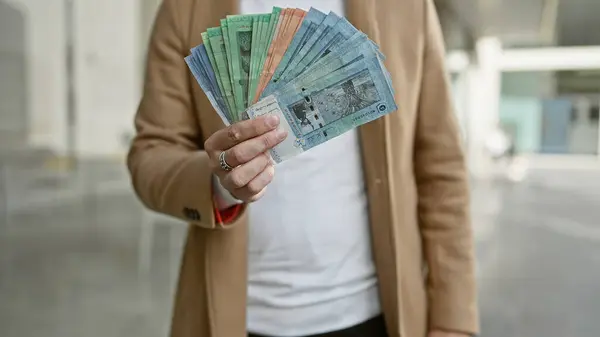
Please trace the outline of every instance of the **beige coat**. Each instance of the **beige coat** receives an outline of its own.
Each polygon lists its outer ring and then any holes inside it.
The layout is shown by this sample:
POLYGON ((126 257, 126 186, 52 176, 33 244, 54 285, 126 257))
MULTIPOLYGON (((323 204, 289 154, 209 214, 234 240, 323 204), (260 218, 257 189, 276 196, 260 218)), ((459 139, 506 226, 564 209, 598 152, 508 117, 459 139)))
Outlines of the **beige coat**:
MULTIPOLYGON (((469 215, 469 201, 466 171, 444 66, 444 48, 439 24, 432 0, 347 0, 345 13, 349 20, 379 44, 387 58, 386 65, 392 75, 399 111, 360 127, 363 164, 367 189, 374 256, 380 287, 380 296, 389 336, 424 337, 428 329, 435 328, 471 333, 479 331, 474 278, 474 256, 469 215)), ((223 125, 182 60, 191 48, 201 43, 201 32, 219 24, 219 19, 238 11, 237 0, 165 0, 159 11, 151 39, 143 96, 136 118, 137 135, 131 149, 128 161, 134 187, 142 201, 150 208, 191 222, 186 243, 174 308, 171 337, 245 337, 247 274, 247 217, 245 212, 232 224, 225 226, 215 222, 212 200, 211 179, 207 155, 202 149, 204 140, 223 125)))

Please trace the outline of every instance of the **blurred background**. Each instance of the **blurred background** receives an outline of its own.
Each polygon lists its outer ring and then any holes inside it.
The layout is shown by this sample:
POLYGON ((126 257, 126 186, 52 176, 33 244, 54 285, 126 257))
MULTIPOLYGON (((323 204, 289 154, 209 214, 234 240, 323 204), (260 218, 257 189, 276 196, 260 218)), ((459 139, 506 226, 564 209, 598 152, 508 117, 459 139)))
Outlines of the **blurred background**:
MULTIPOLYGON (((161 0, 0 0, 0 337, 166 336, 184 233, 186 225, 144 210, 132 193, 123 160, 132 134, 132 120, 140 94, 144 56, 153 17, 161 0)), ((437 5, 447 45, 447 63, 472 179, 473 221, 476 241, 483 337, 600 337, 600 211, 596 208, 600 201, 600 19, 600 0, 438 0, 437 5)))

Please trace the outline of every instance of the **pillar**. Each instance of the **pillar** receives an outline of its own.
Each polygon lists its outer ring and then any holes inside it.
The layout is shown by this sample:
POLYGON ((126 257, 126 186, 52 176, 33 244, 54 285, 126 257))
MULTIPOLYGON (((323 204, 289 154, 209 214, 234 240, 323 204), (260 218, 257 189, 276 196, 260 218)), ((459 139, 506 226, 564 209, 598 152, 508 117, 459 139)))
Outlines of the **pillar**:
POLYGON ((475 42, 474 61, 465 69, 466 93, 465 111, 467 139, 467 158, 472 175, 476 178, 487 178, 492 172, 492 161, 486 149, 485 144, 489 136, 498 124, 499 118, 499 106, 501 90, 501 72, 500 65, 502 53, 502 47, 500 41, 493 37, 484 37, 475 42))

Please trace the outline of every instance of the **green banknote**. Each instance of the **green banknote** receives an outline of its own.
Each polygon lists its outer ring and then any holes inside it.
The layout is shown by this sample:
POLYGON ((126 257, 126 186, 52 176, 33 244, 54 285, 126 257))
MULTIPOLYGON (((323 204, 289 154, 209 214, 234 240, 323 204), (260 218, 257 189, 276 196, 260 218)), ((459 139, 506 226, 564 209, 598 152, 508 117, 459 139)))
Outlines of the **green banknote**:
POLYGON ((260 73, 262 69, 260 62, 263 54, 267 54, 265 48, 268 32, 268 27, 271 16, 270 12, 269 14, 258 15, 254 21, 255 26, 257 31, 252 33, 257 37, 253 38, 252 43, 251 66, 249 79, 248 102, 252 102, 254 98, 254 95, 260 73))
POLYGON ((234 97, 230 79, 230 74, 228 70, 228 60, 221 28, 219 27, 214 27, 207 30, 208 37, 211 47, 213 56, 216 63, 217 69, 222 86, 222 91, 228 104, 229 111, 233 114, 236 111, 234 97))
POLYGON ((229 40, 229 45, 231 52, 231 57, 230 61, 232 69, 231 75, 233 80, 233 93, 238 119, 241 119, 241 115, 248 105, 248 82, 250 69, 252 38, 252 23, 254 19, 255 15, 236 15, 227 17, 229 40))
MULTIPOLYGON (((268 46, 272 40, 275 30, 276 27, 282 10, 282 8, 278 7, 274 7, 271 16, 269 23, 269 28, 268 42, 269 40, 268 46)), ((266 53, 265 56, 266 58, 266 53)))
MULTIPOLYGON (((229 37, 227 21, 226 19, 222 19, 220 20, 222 33, 225 44, 226 52, 228 63, 227 62, 229 74, 233 73, 232 72, 231 62, 228 60, 231 60, 231 51, 229 45, 229 37)), ((233 86, 233 80, 230 75, 230 82, 232 88, 233 86)), ((235 110, 230 110, 232 111, 236 110, 234 109, 235 110)))
MULTIPOLYGON (((222 81, 219 71, 217 63, 215 59, 209 37, 207 32, 201 33, 202 39, 206 49, 209 60, 215 74, 217 80, 217 84, 221 93, 225 93, 224 87, 222 81)), ((224 97, 224 100, 230 113, 234 111, 228 102, 226 97, 224 97)), ((227 117, 231 118, 232 116, 228 114, 227 117)))
MULTIPOLYGON (((257 51, 256 50, 258 46, 258 42, 260 37, 260 31, 259 20, 253 20, 252 27, 252 35, 251 54, 251 58, 249 76, 249 89, 251 86, 251 82, 252 74, 253 74, 256 62, 257 51)), ((248 91, 248 100, 250 100, 250 88, 248 91)))
POLYGON ((260 31, 261 27, 258 19, 254 19, 252 25, 252 36, 251 53, 251 57, 249 75, 249 81, 248 88, 249 86, 248 95, 248 101, 250 101, 251 94, 250 93, 250 89, 252 85, 252 77, 256 66, 257 48, 259 44, 260 35, 260 31))

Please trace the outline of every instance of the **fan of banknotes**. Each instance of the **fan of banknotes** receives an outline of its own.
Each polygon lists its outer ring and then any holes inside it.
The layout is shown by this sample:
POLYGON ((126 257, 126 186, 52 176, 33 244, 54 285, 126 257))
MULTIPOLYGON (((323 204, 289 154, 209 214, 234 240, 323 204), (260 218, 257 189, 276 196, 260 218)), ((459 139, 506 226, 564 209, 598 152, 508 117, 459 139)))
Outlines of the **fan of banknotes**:
POLYGON ((220 20, 221 26, 212 28, 202 33, 203 44, 193 48, 185 59, 195 78, 207 96, 214 109, 226 125, 268 114, 277 114, 280 118, 280 127, 287 129, 288 133, 286 140, 270 151, 273 161, 279 162, 303 152, 353 128, 378 118, 397 109, 390 75, 383 64, 384 57, 377 45, 345 19, 332 12, 326 14, 312 8, 307 12, 300 9, 274 7, 272 13, 249 15, 232 15, 220 20))

